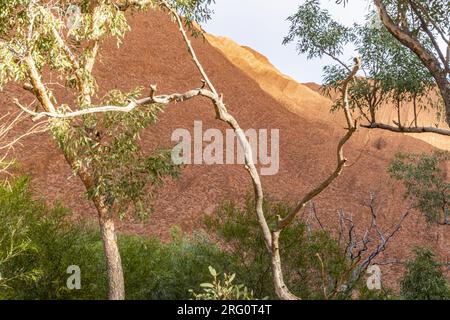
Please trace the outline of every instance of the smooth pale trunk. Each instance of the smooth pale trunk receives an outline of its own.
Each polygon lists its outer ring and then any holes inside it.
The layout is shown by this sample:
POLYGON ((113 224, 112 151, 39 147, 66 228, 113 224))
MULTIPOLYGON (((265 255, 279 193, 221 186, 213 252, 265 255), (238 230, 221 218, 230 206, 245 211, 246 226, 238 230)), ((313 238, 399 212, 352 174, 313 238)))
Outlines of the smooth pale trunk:
POLYGON ((101 213, 99 218, 100 230, 103 243, 107 267, 108 285, 109 290, 108 293, 108 298, 111 300, 125 300, 125 294, 124 279, 121 258, 117 242, 117 238, 113 219, 102 213, 101 213))

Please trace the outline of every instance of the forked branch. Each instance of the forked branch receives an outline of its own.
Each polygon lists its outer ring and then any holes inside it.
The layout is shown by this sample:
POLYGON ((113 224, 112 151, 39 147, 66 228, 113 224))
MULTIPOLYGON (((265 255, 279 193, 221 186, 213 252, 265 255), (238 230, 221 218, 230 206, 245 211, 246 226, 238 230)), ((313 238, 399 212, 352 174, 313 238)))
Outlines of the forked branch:
POLYGON ((342 84, 342 94, 344 114, 345 114, 348 126, 346 134, 340 140, 337 147, 337 164, 335 170, 321 183, 305 195, 296 206, 292 212, 284 218, 279 220, 277 226, 276 231, 280 231, 290 225, 298 214, 304 207, 307 203, 313 199, 327 188, 334 180, 340 176, 347 161, 344 155, 344 147, 357 129, 357 125, 354 121, 350 111, 349 104, 348 88, 350 81, 352 81, 360 68, 361 62, 359 58, 356 58, 354 67, 342 84))

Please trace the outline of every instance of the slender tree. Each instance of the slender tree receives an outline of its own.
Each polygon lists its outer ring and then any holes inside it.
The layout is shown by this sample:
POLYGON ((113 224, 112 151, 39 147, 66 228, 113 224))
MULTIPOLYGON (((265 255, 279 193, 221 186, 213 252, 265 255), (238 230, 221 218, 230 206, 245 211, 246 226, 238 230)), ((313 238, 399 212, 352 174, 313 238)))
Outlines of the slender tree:
MULTIPOLYGON (((129 28, 125 11, 160 6, 162 1, 119 1, 101 0, 59 1, 13 0, 0 3, 0 87, 11 81, 17 82, 36 98, 36 105, 25 106, 15 97, 15 104, 25 110, 32 109, 57 115, 74 110, 85 110, 100 104, 112 104, 124 109, 127 104, 136 100, 140 92, 139 88, 127 93, 116 90, 108 93, 105 97, 97 99, 99 89, 93 72, 102 41, 110 36, 116 37, 118 45, 129 28), (57 74, 69 96, 73 97, 72 101, 61 103, 53 87, 47 82, 48 72, 57 74)), ((133 211, 142 216, 147 212, 149 199, 165 175, 173 175, 178 172, 171 162, 168 152, 156 151, 151 154, 144 154, 138 144, 139 131, 156 121, 157 113, 163 107, 159 102, 151 99, 141 103, 143 107, 128 113, 101 114, 86 114, 80 117, 56 117, 48 121, 51 131, 72 170, 79 176, 97 210, 107 265, 110 299, 125 299, 125 290, 121 259, 116 236, 114 217, 133 211)), ((209 18, 210 12, 207 7, 211 0, 174 0, 169 3, 185 15, 188 23, 194 18, 199 20, 209 18)))

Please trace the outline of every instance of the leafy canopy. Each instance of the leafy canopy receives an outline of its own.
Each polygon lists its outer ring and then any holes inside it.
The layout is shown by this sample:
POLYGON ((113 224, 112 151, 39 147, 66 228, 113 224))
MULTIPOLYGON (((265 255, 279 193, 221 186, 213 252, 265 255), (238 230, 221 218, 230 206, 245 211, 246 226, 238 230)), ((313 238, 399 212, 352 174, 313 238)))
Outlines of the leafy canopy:
POLYGON ((415 248, 414 250, 415 258, 407 263, 407 270, 401 282, 401 293, 404 298, 408 300, 446 300, 450 299, 450 288, 446 277, 443 273, 440 265, 436 262, 434 253, 429 248, 415 248))
MULTIPOLYGON (((168 176, 177 177, 180 168, 172 163, 170 150, 154 150, 149 154, 144 154, 140 141, 140 131, 157 121, 157 113, 162 110, 162 106, 154 104, 139 108, 127 113, 107 113, 100 117, 88 114, 80 119, 67 119, 55 120, 52 125, 52 132, 64 154, 75 161, 72 165, 76 174, 81 170, 88 171, 94 182, 88 192, 88 196, 92 199, 99 196, 106 196, 106 204, 109 209, 123 217, 130 209, 134 209, 134 213, 141 218, 145 218, 151 211, 150 203, 157 187, 162 184, 164 177, 168 176)), ((140 94, 140 88, 132 92, 125 94, 117 90, 110 91, 104 99, 107 104, 123 105, 140 94)))
MULTIPOLYGON (((0 87, 10 81, 28 81, 27 69, 24 60, 27 55, 31 55, 39 71, 46 67, 58 73, 60 79, 66 82, 67 87, 76 89, 79 102, 83 101, 82 96, 95 94, 97 90, 95 79, 92 73, 92 65, 98 49, 98 42, 109 37, 116 37, 118 46, 126 32, 130 30, 127 20, 133 16, 126 15, 126 10, 142 10, 161 6, 162 0, 132 1, 120 1, 100 0, 94 1, 80 0, 70 1, 2 0, 0 4, 0 87)), ((191 25, 193 21, 204 21, 210 19, 212 14, 210 6, 215 0, 169 0, 166 2, 184 15, 186 24, 191 25)))
POLYGON ((450 183, 446 167, 450 160, 450 153, 442 151, 435 151, 430 154, 410 154, 400 153, 395 156, 389 167, 389 172, 392 177, 402 182, 406 188, 405 197, 409 198, 414 204, 425 216, 428 222, 449 224, 450 183))
MULTIPOLYGON (((81 0, 68 1, 2 0, 0 4, 0 88, 12 80, 29 87, 42 104, 33 107, 48 109, 48 105, 42 102, 42 95, 47 96, 58 112, 63 113, 71 110, 103 105, 124 106, 141 95, 142 88, 136 88, 130 92, 114 90, 102 97, 98 97, 99 88, 93 70, 103 40, 114 37, 119 45, 126 32, 130 30, 128 22, 133 16, 125 13, 132 10, 144 10, 149 8, 167 10, 163 5, 167 4, 184 15, 186 24, 192 26, 193 21, 203 21, 209 19, 212 13, 210 6, 214 0, 132 0, 122 1, 100 0, 93 1, 81 0), (49 74, 61 84, 57 92, 47 79, 49 74), (39 81, 44 87, 38 95, 39 81)), ((153 192, 166 176, 176 176, 179 169, 172 164, 169 152, 165 150, 155 150, 150 154, 143 154, 140 143, 140 132, 157 121, 157 115, 162 109, 161 105, 150 104, 126 113, 109 113, 101 115, 89 115, 76 119, 50 119, 51 130, 75 173, 89 175, 91 182, 87 185, 89 198, 102 197, 110 212, 124 214, 133 208, 139 216, 145 216, 148 212, 146 203, 152 198, 153 192)))
MULTIPOLYGON (((356 111, 370 123, 376 122, 376 112, 381 105, 391 99, 416 99, 415 103, 420 103, 420 108, 424 108, 431 103, 425 98, 433 87, 434 79, 415 54, 396 40, 381 23, 375 10, 367 15, 366 23, 361 25, 357 24, 348 27, 334 20, 328 11, 321 8, 319 0, 307 0, 299 7, 297 12, 287 19, 291 24, 288 34, 283 41, 284 45, 295 41, 299 54, 306 54, 309 59, 330 56, 336 63, 324 67, 324 92, 330 95, 340 88, 342 81, 347 77, 351 67, 345 57, 346 50, 351 49, 362 58, 361 75, 350 83, 349 92, 351 97, 350 104, 351 109, 356 111)), ((342 101, 338 100, 334 105, 332 111, 342 108, 342 101)), ((434 107, 442 108, 442 102, 434 107)))

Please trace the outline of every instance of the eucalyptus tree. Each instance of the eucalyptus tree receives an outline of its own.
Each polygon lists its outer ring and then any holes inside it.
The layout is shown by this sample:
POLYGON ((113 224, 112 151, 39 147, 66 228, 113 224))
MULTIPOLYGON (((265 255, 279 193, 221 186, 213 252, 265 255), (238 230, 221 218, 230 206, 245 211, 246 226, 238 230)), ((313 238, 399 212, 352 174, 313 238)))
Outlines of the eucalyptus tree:
POLYGON ((450 3, 446 0, 373 0, 383 24, 386 28, 402 45, 406 47, 417 56, 433 77, 441 93, 445 105, 447 122, 450 126, 450 22, 450 3))
MULTIPOLYGON (((361 75, 356 77, 349 87, 350 99, 349 103, 351 110, 357 112, 359 117, 368 121, 361 126, 369 128, 379 128, 397 132, 431 132, 450 136, 450 130, 433 127, 419 127, 417 119, 418 109, 430 106, 440 108, 439 104, 433 103, 427 98, 436 83, 432 75, 417 56, 395 39, 379 21, 375 12, 370 13, 365 24, 348 27, 334 20, 329 12, 321 8, 319 0, 307 0, 299 7, 297 12, 288 18, 291 24, 288 34, 282 43, 296 42, 298 54, 306 54, 309 59, 330 56, 336 63, 324 68, 324 91, 328 93, 337 89, 345 78, 350 66, 345 59, 345 50, 351 46, 362 59, 361 75), (394 126, 377 122, 376 114, 379 107, 391 99, 395 100, 398 111, 398 118, 394 126), (400 117, 401 100, 413 100, 415 118, 414 125, 402 125, 400 117)), ((335 110, 342 106, 339 99, 332 108, 335 110)))
MULTIPOLYGON (((446 117, 447 122, 450 126, 450 27, 448 22, 450 19, 450 3, 445 0, 373 0, 373 4, 376 6, 380 20, 386 28, 402 45, 406 47, 417 56, 433 77, 440 91, 445 105, 446 117)), ((349 0, 336 0, 336 4, 348 4, 349 0)))
MULTIPOLYGON (((434 108, 438 109, 442 107, 439 103, 436 105, 430 97, 433 90, 434 84, 432 76, 416 56, 403 46, 382 26, 377 26, 376 21, 373 17, 365 26, 356 26, 356 32, 362 36, 357 45, 357 49, 360 55, 370 61, 367 63, 377 63, 378 66, 373 73, 369 75, 369 79, 377 79, 382 88, 382 92, 387 94, 387 99, 392 99, 395 103, 398 113, 398 118, 395 125, 400 129, 404 127, 409 127, 413 124, 417 129, 418 121, 419 109, 426 108, 434 108), (401 103, 404 101, 412 101, 414 117, 413 123, 409 124, 402 124, 401 113, 401 103)), ((376 121, 370 124, 375 127, 376 121)))
MULTIPOLYGON (((98 99, 99 88, 93 70, 100 50, 102 41, 108 37, 116 38, 118 45, 129 28, 126 11, 160 7, 164 4, 169 4, 184 14, 188 25, 193 19, 200 20, 209 18, 211 12, 208 7, 212 0, 125 1, 97 0, 93 1, 81 0, 68 1, 9 0, 0 2, 0 88, 10 82, 18 83, 35 98, 34 104, 26 106, 15 97, 15 104, 24 110, 35 109, 39 111, 60 115, 75 110, 84 110, 100 105, 114 105, 121 108, 136 100, 143 88, 137 88, 128 93, 116 89, 98 99), (57 74, 65 90, 60 96, 48 81, 49 73, 57 74), (68 101, 63 100, 63 96, 74 97, 68 101)), ((118 215, 122 217, 130 211, 144 217, 148 212, 148 200, 166 175, 174 176, 179 172, 172 162, 168 151, 155 150, 150 154, 144 154, 139 145, 139 131, 156 122, 158 113, 164 106, 157 101, 151 99, 141 103, 142 108, 120 113, 85 114, 79 117, 51 117, 48 121, 52 136, 57 142, 67 162, 83 183, 90 199, 96 207, 104 248, 107 268, 110 299, 125 299, 124 280, 120 254, 117 242, 114 219, 118 215)), ((44 118, 38 115, 34 120, 44 118)))

